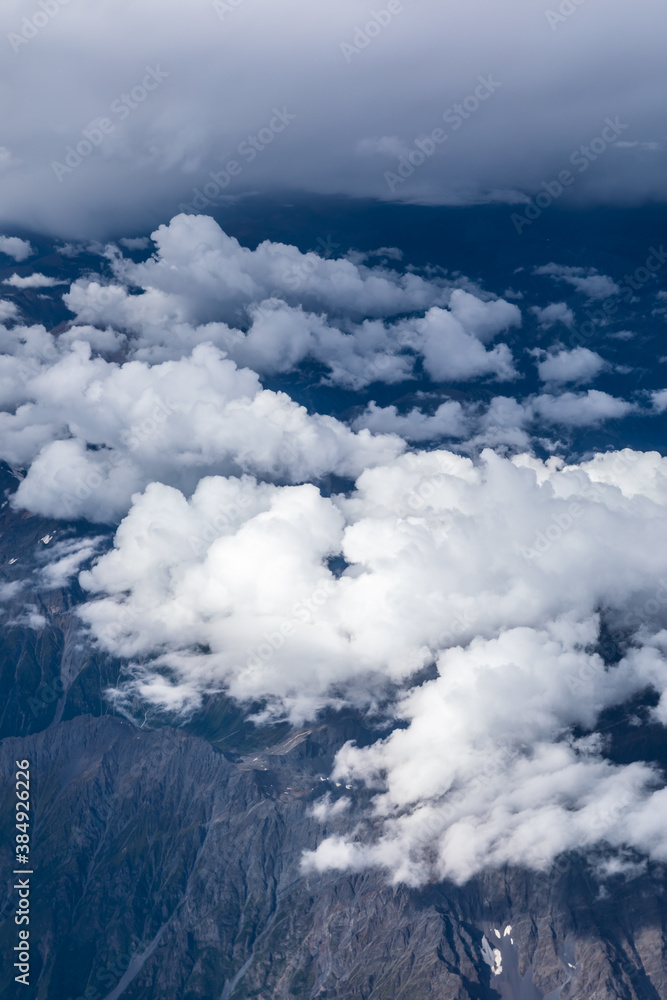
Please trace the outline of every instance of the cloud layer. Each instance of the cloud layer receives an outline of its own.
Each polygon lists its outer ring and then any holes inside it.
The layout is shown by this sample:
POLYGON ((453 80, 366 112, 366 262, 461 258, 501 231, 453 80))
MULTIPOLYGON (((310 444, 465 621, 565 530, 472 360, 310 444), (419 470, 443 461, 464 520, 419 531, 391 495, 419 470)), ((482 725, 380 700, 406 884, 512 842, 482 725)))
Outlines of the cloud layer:
POLYGON ((620 1, 540 9, 527 0, 473 7, 459 0, 444 7, 436 0, 402 0, 371 12, 352 0, 314 7, 305 0, 292 0, 279 10, 268 0, 215 5, 208 0, 185 6, 173 0, 138 0, 126 12, 110 2, 99 3, 92 19, 76 4, 49 3, 32 11, 16 0, 3 3, 0 28, 7 49, 1 79, 13 96, 7 108, 0 162, 3 178, 0 217, 5 224, 46 228, 61 235, 99 235, 124 227, 147 228, 149 219, 173 214, 182 203, 201 211, 222 198, 288 190, 428 203, 519 202, 528 195, 538 200, 624 201, 665 197, 664 135, 656 123, 662 121, 664 6, 653 0, 637 11, 620 1), (565 186, 557 179, 565 170, 570 177, 565 186))
MULTIPOLYGON (((137 361, 121 365, 92 357, 89 343, 74 340, 71 351, 46 370, 35 373, 29 370, 22 390, 26 400, 14 412, 0 414, 3 439, 2 457, 13 465, 30 467, 17 492, 14 502, 39 514, 65 518, 85 517, 93 521, 116 521, 128 508, 132 495, 151 481, 167 481, 192 491, 201 477, 212 472, 260 471, 264 476, 296 482, 335 473, 346 478, 401 451, 404 443, 395 437, 374 437, 365 429, 355 433, 333 418, 309 413, 283 393, 263 390, 255 372, 238 368, 211 345, 200 345, 186 358, 153 366, 137 361)), ((22 392, 15 382, 7 392, 22 392)), ((12 371, 24 367, 19 359, 12 371)))
MULTIPOLYGON (((494 336, 521 323, 519 308, 500 299, 482 298, 444 280, 297 250, 290 246, 265 242, 253 252, 226 235, 211 218, 179 216, 153 234, 158 250, 146 262, 135 264, 112 246, 105 253, 115 278, 110 284, 95 276, 75 279, 63 297, 75 320, 57 336, 38 325, 23 325, 15 303, 2 302, 0 389, 1 458, 27 471, 14 501, 43 515, 116 522, 128 509, 132 495, 154 480, 192 492, 203 475, 249 473, 281 482, 304 482, 332 474, 353 479, 364 469, 397 456, 406 445, 394 432, 374 434, 362 425, 353 430, 331 416, 308 412, 284 393, 264 389, 259 377, 294 371, 306 360, 320 364, 323 380, 354 390, 376 382, 392 383, 413 379, 419 362, 434 379, 511 378, 516 374, 508 345, 485 346, 494 336)), ((8 281, 23 288, 67 284, 37 273, 8 281)))
MULTIPOLYGON (((654 414, 660 409, 642 396, 633 401, 584 386, 610 365, 588 348, 532 350, 545 391, 524 396, 495 395, 487 403, 447 399, 428 409, 378 405, 373 399, 347 423, 296 404, 285 392, 265 389, 261 380, 305 371, 321 384, 359 392, 375 385, 468 384, 483 380, 489 385, 520 384, 519 357, 507 342, 524 322, 519 306, 482 291, 465 278, 391 267, 392 253, 381 251, 381 263, 370 264, 357 255, 335 256, 326 245, 319 254, 266 240, 253 251, 229 237, 211 217, 179 215, 153 233, 154 253, 141 263, 124 256, 116 245, 96 248, 102 274, 75 277, 62 297, 74 319, 55 335, 39 325, 25 326, 15 303, 0 300, 0 399, 1 459, 27 471, 14 502, 42 515, 114 522, 127 512, 132 495, 154 480, 191 493, 204 475, 249 473, 279 483, 315 482, 330 474, 353 479, 368 467, 393 459, 411 443, 453 441, 469 451, 487 444, 526 448, 535 434, 597 426, 633 413, 654 414)), ((23 289, 67 285, 66 281, 35 273, 8 279, 23 289)))
MULTIPOLYGON (((334 775, 351 795, 316 804, 327 833, 307 864, 316 868, 384 866, 394 879, 417 885, 435 876, 464 880, 490 863, 547 866, 561 852, 581 846, 664 857, 664 777, 648 764, 612 765, 597 725, 601 712, 651 689, 658 706, 635 720, 667 722, 664 657, 667 598, 667 459, 628 449, 568 464, 551 438, 636 414, 660 414, 665 390, 637 391, 630 400, 585 385, 612 367, 599 353, 555 340, 571 321, 565 310, 535 307, 540 337, 554 325, 553 342, 538 350, 525 348, 524 312, 463 278, 401 267, 398 254, 386 248, 372 256, 307 253, 267 240, 252 251, 229 237, 210 217, 181 215, 152 234, 155 252, 139 264, 112 245, 95 247, 100 274, 78 273, 62 296, 73 318, 54 330, 24 323, 16 303, 0 300, 0 456, 22 472, 13 505, 50 517, 120 523, 109 552, 98 534, 57 543, 40 574, 45 586, 59 587, 92 560, 79 579, 89 598, 80 612, 91 639, 124 661, 123 683, 111 696, 122 712, 134 698, 178 715, 196 710, 205 696, 225 690, 261 719, 303 723, 327 708, 353 707, 375 720, 400 722, 389 737, 366 748, 343 747, 334 775), (339 416, 317 411, 325 393, 355 401, 339 416), (308 409, 278 387, 289 379, 313 389, 308 409), (530 374, 534 390, 517 393, 530 374)), ((606 274, 579 274, 554 264, 545 277, 581 279, 583 297, 615 284, 606 274)))
POLYGON ((365 750, 346 746, 339 755, 334 778, 375 788, 374 817, 368 829, 326 839, 309 863, 318 867, 384 865, 395 878, 416 884, 434 875, 462 880, 489 864, 511 863, 542 867, 563 851, 604 841, 667 858, 663 830, 667 803, 660 775, 647 765, 611 766, 600 736, 574 740, 572 727, 594 731, 600 712, 652 686, 662 696, 654 718, 667 722, 664 649, 667 638, 667 584, 663 554, 667 539, 667 462, 658 455, 622 451, 573 467, 519 456, 512 461, 486 451, 479 464, 443 451, 411 453, 362 474, 352 495, 325 498, 312 486, 284 487, 216 477, 202 481, 190 501, 174 489, 153 483, 136 502, 116 534, 115 548, 80 578, 85 590, 98 595, 81 614, 104 647, 134 663, 125 693, 174 710, 191 710, 204 692, 226 689, 243 701, 265 703, 264 714, 304 722, 326 706, 372 708, 390 699, 391 712, 409 725, 365 750), (410 690, 416 671, 435 661, 439 676, 410 690), (622 645, 620 662, 601 638, 601 620, 622 645), (330 570, 331 556, 342 557, 346 568, 339 577, 330 570))

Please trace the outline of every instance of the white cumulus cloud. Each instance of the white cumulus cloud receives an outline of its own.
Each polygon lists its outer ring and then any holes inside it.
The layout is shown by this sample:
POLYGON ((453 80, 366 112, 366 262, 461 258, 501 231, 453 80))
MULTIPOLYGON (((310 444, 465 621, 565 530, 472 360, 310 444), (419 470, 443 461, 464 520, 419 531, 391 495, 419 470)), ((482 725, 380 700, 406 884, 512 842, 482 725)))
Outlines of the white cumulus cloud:
POLYGON ((561 350, 548 354, 537 362, 538 374, 541 381, 551 383, 585 382, 593 380, 606 366, 604 359, 598 354, 587 348, 577 347, 571 350, 561 350))
POLYGON ((9 237, 4 235, 0 235, 0 252, 11 257, 17 262, 21 262, 25 260, 35 252, 29 241, 16 237, 9 237))
POLYGON ((462 881, 486 866, 512 863, 544 868, 562 851, 605 843, 666 859, 664 777, 649 764, 613 765, 595 728, 600 712, 652 686, 661 697, 653 718, 667 722, 667 690, 664 654, 667 647, 667 473, 665 459, 625 450, 578 466, 520 456, 510 461, 487 450, 479 464, 444 451, 410 453, 361 474, 351 496, 324 497, 312 485, 276 486, 245 477, 204 479, 190 500, 174 488, 153 483, 136 500, 117 532, 114 549, 80 577, 91 598, 81 614, 103 646, 134 664, 124 692, 172 709, 191 710, 205 693, 225 689, 241 701, 266 701, 265 715, 303 722, 326 706, 369 707, 392 697, 391 712, 407 725, 365 749, 347 746, 339 753, 333 778, 374 788, 374 808, 355 835, 343 828, 307 861, 316 868, 382 866, 396 879, 417 885, 435 875, 462 881), (431 662, 438 668, 435 678, 411 687, 417 671, 431 662), (619 643, 620 660, 602 637, 601 620, 619 643), (346 567, 338 577, 328 568, 331 556, 343 557, 346 567), (591 735, 574 738, 574 726, 591 735))

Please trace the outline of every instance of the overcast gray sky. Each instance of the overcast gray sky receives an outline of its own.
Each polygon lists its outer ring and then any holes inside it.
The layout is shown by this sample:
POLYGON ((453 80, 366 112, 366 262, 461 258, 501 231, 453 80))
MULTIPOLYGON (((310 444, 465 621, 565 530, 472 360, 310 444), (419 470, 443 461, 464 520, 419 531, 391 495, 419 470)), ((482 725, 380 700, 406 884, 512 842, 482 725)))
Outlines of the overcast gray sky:
POLYGON ((94 235, 122 225, 135 231, 152 212, 169 218, 231 160, 238 165, 208 188, 230 196, 284 189, 432 203, 511 202, 544 189, 564 169, 573 175, 562 198, 613 202, 664 197, 665 6, 656 0, 630 6, 622 0, 513 0, 500 4, 491 0, 378 0, 375 4, 353 0, 233 0, 149 0, 82 2, 6 0, 1 11, 3 133, 0 139, 0 223, 6 231, 22 225, 66 235, 94 235), (570 161, 582 144, 592 149, 570 161), (81 144, 82 156, 66 151, 81 144), (92 143, 82 134, 91 125, 92 143))

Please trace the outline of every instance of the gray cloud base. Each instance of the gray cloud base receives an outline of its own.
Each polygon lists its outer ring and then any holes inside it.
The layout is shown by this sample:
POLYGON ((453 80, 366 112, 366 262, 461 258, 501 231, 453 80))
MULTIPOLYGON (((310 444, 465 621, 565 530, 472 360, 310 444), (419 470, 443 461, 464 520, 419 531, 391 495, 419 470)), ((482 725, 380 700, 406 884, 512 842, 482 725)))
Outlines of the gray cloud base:
POLYGON ((405 1, 383 26, 366 30, 368 13, 351 0, 315 7, 303 0, 277 6, 268 0, 251 0, 219 12, 214 5, 137 0, 127 12, 103 3, 91 19, 75 1, 58 7, 53 18, 41 13, 38 29, 18 0, 3 4, 0 32, 8 44, 1 74, 13 97, 5 103, 0 221, 74 236, 140 228, 157 213, 171 216, 184 202, 202 210, 216 199, 285 190, 440 204, 500 201, 520 207, 526 196, 587 202, 624 202, 665 197, 663 112, 665 7, 656 0, 632 10, 621 0, 573 5, 570 17, 523 0, 502 5, 405 1), (572 177, 564 188, 557 179, 565 170, 572 177), (344 45, 356 47, 347 59, 344 45))

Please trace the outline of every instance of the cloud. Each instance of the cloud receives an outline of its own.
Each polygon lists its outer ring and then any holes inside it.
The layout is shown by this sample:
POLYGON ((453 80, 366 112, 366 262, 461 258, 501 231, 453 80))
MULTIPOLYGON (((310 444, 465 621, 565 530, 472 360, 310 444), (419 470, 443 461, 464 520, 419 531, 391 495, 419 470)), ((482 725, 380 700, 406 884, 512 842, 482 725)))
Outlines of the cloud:
POLYGON ((52 546, 48 554, 49 562, 42 570, 40 575, 42 586, 54 589, 70 585, 72 580, 81 571, 82 565, 89 561, 97 554, 105 536, 92 537, 67 539, 52 546))
POLYGON ((8 237, 0 234, 0 252, 11 257, 17 262, 21 262, 25 260, 35 252, 29 241, 24 240, 17 237, 8 237))
MULTIPOLYGON (((605 673, 600 661, 584 647, 596 636, 595 624, 558 621, 542 629, 510 629, 494 640, 476 640, 466 649, 451 649, 438 662, 439 677, 408 695, 398 709, 409 727, 395 730, 388 739, 367 749, 346 748, 339 755, 333 778, 351 783, 381 783, 384 790, 375 796, 371 838, 345 835, 327 839, 305 859, 307 869, 383 867, 395 881, 418 885, 436 877, 462 883, 480 871, 509 864, 544 871, 558 854, 607 844, 623 850, 628 845, 664 862, 667 847, 656 829, 667 814, 667 798, 659 772, 644 763, 618 767, 603 758, 599 737, 576 739, 565 734, 574 726, 590 729, 597 714, 590 701, 590 687, 579 678, 605 673), (346 846, 348 854, 329 853, 332 847, 346 846)), ((642 679, 642 666, 624 663, 596 686, 600 705, 621 702, 642 679)))
MULTIPOLYGON (((15 309, 0 328, 0 457, 24 472, 12 504, 48 517, 118 523, 113 548, 102 551, 101 537, 64 537, 40 549, 40 583, 59 588, 77 574, 88 598, 80 614, 91 639, 125 662, 124 682, 112 696, 120 712, 135 698, 179 715, 195 710, 209 694, 225 691, 261 719, 303 723, 325 710, 351 706, 373 719, 399 720, 391 735, 363 749, 344 747, 334 771, 352 786, 345 809, 325 799, 314 808, 335 830, 307 863, 316 867, 378 865, 410 885, 445 876, 461 881, 489 863, 546 866, 560 851, 601 842, 659 857, 662 776, 647 765, 615 765, 594 731, 601 711, 651 687, 657 694, 652 720, 667 720, 663 656, 667 609, 663 554, 667 540, 667 468, 661 455, 623 451, 569 466, 557 455, 543 462, 529 452, 535 436, 661 408, 660 390, 651 397, 651 410, 596 390, 541 393, 518 399, 478 392, 466 402, 441 397, 428 412, 413 405, 438 393, 411 393, 409 405, 355 404, 353 426, 262 385, 262 377, 290 372, 349 390, 415 379, 423 368, 433 382, 517 378, 510 346, 496 340, 522 324, 518 306, 434 275, 337 257, 330 243, 311 253, 268 241, 251 250, 229 237, 211 219, 181 215, 154 233, 155 254, 139 264, 125 258, 117 246, 95 248, 107 276, 78 276, 63 297, 75 319, 55 332, 22 323, 15 309), (469 456, 417 447, 446 437, 469 456), (368 783, 372 808, 360 807, 354 788, 368 783)), ((556 349, 539 359, 553 387, 592 371, 597 354, 556 349)))
MULTIPOLYGON (((236 626, 228 610, 237 602, 249 613, 248 596, 238 581, 212 618, 206 602, 197 609, 200 570, 211 575, 212 593, 218 592, 218 574, 231 581, 241 574, 274 623, 323 579, 333 591, 316 616, 321 625, 334 626, 330 641, 360 655, 367 669, 403 679, 429 660, 429 652, 505 628, 539 624, 574 608, 589 616, 600 603, 615 604, 617 579, 642 579, 631 586, 649 589, 663 566, 658 553, 648 563, 639 541, 628 555, 612 538, 611 528, 650 533, 650 522, 637 524, 618 502, 619 486, 600 483, 600 469, 593 488, 587 469, 518 458, 511 462, 486 451, 480 464, 444 451, 412 453, 362 473, 352 497, 325 498, 312 486, 282 487, 245 478, 206 478, 189 501, 175 488, 153 483, 136 501, 117 533, 115 549, 85 578, 86 586, 116 594, 116 602, 98 605, 110 621, 134 605, 125 595, 135 592, 142 605, 134 620, 126 615, 120 647, 126 655, 146 654, 156 642, 153 632, 186 648, 195 641, 224 650, 236 626), (561 514, 569 523, 543 554, 535 553, 539 541, 561 514), (194 606, 182 634, 178 616, 162 613, 166 599, 194 606), (343 555, 349 567, 338 580, 327 569, 328 555, 343 555), (273 572, 291 546, 294 552, 283 574, 273 572), (598 554, 583 578, 575 575, 594 550, 598 554), (294 537, 308 510, 308 528, 302 543, 294 537), (552 577, 557 566, 569 583, 563 590, 552 577), (188 600, 176 593, 181 584, 194 587, 188 600), (508 529, 500 535, 495 528, 501 512, 508 529), (478 529, 468 537, 466 524, 473 515, 478 529), (527 588, 536 592, 527 605, 523 598, 527 588), (165 558, 170 566, 168 574, 158 567, 165 558), (311 552, 308 535, 320 539, 311 552), (139 547, 146 552, 140 561, 134 556, 139 547)), ((623 484, 644 457, 628 451, 608 460, 614 482, 623 484)), ((237 637, 250 649, 263 629, 252 621, 237 637)), ((649 485, 663 475, 664 459, 645 470, 649 485)), ((210 669, 216 661, 193 657, 190 667, 210 669)), ((262 669, 246 675, 251 689, 262 680, 262 669)), ((231 667, 241 652, 228 649, 223 658, 231 667)), ((634 493, 636 510, 645 510, 645 499, 634 493)), ((99 615, 97 603, 85 612, 91 621, 99 615)), ((319 691, 326 690, 325 674, 314 682, 319 691)), ((245 682, 234 678, 239 693, 245 682)), ((280 678, 270 664, 270 677, 280 678)))
POLYGON ((364 263, 373 258, 382 258, 399 261, 403 259, 403 251, 396 247, 381 247, 376 250, 363 252, 352 250, 348 251, 346 257, 354 263, 364 263))
POLYGON ((598 354, 586 348, 577 347, 571 350, 562 350, 548 354, 537 363, 538 374, 541 381, 551 383, 585 382, 593 380, 606 366, 604 359, 598 354))
POLYGON ((472 333, 484 342, 488 342, 500 333, 512 328, 521 326, 521 313, 518 307, 501 299, 484 302, 477 297, 462 289, 457 289, 452 293, 448 309, 467 331, 472 333))
POLYGON ((510 461, 487 450, 478 463, 443 451, 409 453, 361 474, 352 495, 325 497, 312 485, 279 486, 244 477, 203 479, 190 500, 173 488, 153 483, 139 496, 118 530, 113 548, 79 579, 92 598, 81 612, 100 644, 132 665, 119 704, 135 695, 173 710, 191 710, 206 692, 225 689, 243 702, 265 701, 264 717, 288 717, 297 725, 327 706, 383 707, 403 724, 365 749, 347 745, 338 755, 333 779, 371 788, 374 807, 354 833, 342 814, 340 830, 306 861, 312 868, 384 866, 394 880, 416 885, 438 876, 463 881, 482 868, 509 863, 544 869, 560 852, 605 843, 665 859, 664 825, 667 807, 663 776, 649 764, 613 765, 595 728, 600 712, 652 686, 660 698, 653 717, 667 720, 666 652, 667 594, 662 553, 667 543, 667 459, 625 450, 577 466, 520 455, 510 461), (438 665, 435 679, 417 682, 417 670, 430 663, 438 665), (338 577, 328 568, 331 556, 343 557, 346 569, 338 577), (601 618, 620 649, 620 659, 601 631, 601 618))
MULTIPOLYGON (((155 255, 138 264, 118 256, 113 263, 116 275, 123 282, 152 293, 156 303, 166 303, 182 321, 204 323, 213 320, 232 322, 247 316, 248 306, 276 296, 288 303, 313 311, 342 312, 358 319, 389 316, 448 303, 451 286, 436 279, 427 280, 410 272, 400 273, 381 268, 367 268, 335 255, 336 245, 320 244, 321 252, 302 253, 294 246, 264 241, 253 251, 225 233, 212 217, 179 214, 151 234, 156 247, 155 255)), ((123 301, 127 321, 140 314, 131 310, 135 303, 123 301)), ((140 311, 143 302, 135 305, 140 311)))
MULTIPOLYGON (((473 451, 484 443, 521 449, 529 446, 531 428, 553 425, 576 428, 626 416, 637 405, 601 392, 538 395, 519 401, 495 397, 488 405, 445 400, 431 413, 369 403, 352 427, 332 417, 306 411, 284 393, 265 389, 260 379, 299 370, 304 363, 320 365, 321 381, 353 390, 416 379, 420 364, 433 382, 453 383, 484 378, 507 382, 518 377, 509 345, 489 341, 522 323, 517 305, 453 286, 442 279, 334 258, 328 248, 305 254, 288 245, 263 242, 253 251, 228 236, 211 218, 180 215, 154 233, 155 255, 140 264, 126 259, 114 245, 97 250, 116 275, 110 284, 98 277, 76 278, 63 297, 75 320, 55 335, 40 326, 22 326, 11 303, 3 311, 16 326, 0 329, 1 458, 27 471, 13 502, 36 513, 64 518, 83 517, 95 522, 115 522, 127 512, 132 495, 155 480, 191 494, 203 476, 248 474, 279 484, 317 481, 330 474, 354 479, 364 468, 388 461, 404 451, 407 443, 462 438, 461 448, 473 451)), ((539 371, 551 384, 582 379, 602 363, 591 351, 576 349, 542 358, 539 371)))
POLYGON ((551 303, 545 307, 534 306, 529 309, 536 317, 540 327, 544 329, 548 329, 554 325, 560 323, 568 327, 572 327, 575 319, 573 311, 563 302, 551 303))
POLYGON ((582 467, 593 482, 617 486, 625 497, 633 498, 640 495, 646 496, 652 501, 660 505, 667 501, 667 481, 665 477, 665 465, 659 452, 634 452, 625 448, 617 457, 614 453, 598 453, 590 461, 583 463, 582 467))
POLYGON ((592 267, 587 268, 581 267, 560 265, 553 263, 533 268, 533 274, 551 276, 555 282, 566 282, 590 299, 595 300, 607 298, 620 292, 620 288, 609 276, 599 274, 596 269, 592 267))
POLYGON ((8 300, 0 300, 0 323, 4 323, 8 320, 14 320, 18 315, 18 308, 15 303, 8 300))
POLYGON ((398 167, 398 153, 441 128, 448 138, 399 188, 406 202, 461 205, 538 195, 568 167, 577 181, 562 197, 586 203, 658 200, 665 197, 664 151, 658 148, 637 168, 635 150, 617 147, 571 163, 571 154, 600 136, 609 115, 621 120, 623 142, 653 141, 662 114, 664 6, 652 0, 637 14, 620 0, 610 0, 594 16, 575 10, 576 23, 550 30, 547 13, 526 0, 487 10, 482 24, 474 8, 460 0, 443 7, 439 0, 407 3, 373 41, 346 60, 342 46, 350 45, 368 17, 354 0, 346 0, 319 10, 316 19, 307 0, 293 0, 288 21, 277 14, 270 0, 258 0, 252 9, 243 3, 222 19, 211 2, 186 8, 175 0, 139 0, 126 10, 100 6, 91 19, 72 3, 38 27, 16 0, 3 4, 0 27, 8 47, 7 73, 15 98, 4 119, 3 189, 0 216, 9 225, 45 229, 66 236, 148 231, 152 219, 165 216, 208 190, 225 197, 284 192, 389 199, 384 170, 398 167), (280 133, 267 134, 276 107, 297 117, 280 133), (379 136, 391 137, 384 158, 362 151, 379 136), (155 67, 169 76, 149 93, 141 83, 155 67), (487 102, 479 102, 480 76, 499 85, 487 102), (52 165, 68 157, 79 166, 60 180, 52 165))
POLYGON ((372 400, 364 413, 354 420, 353 427, 357 429, 366 428, 376 433, 394 433, 411 441, 420 442, 462 437, 468 433, 469 423, 463 408, 458 401, 449 400, 439 405, 431 416, 415 408, 405 415, 398 414, 396 406, 380 407, 372 400))
POLYGON ((141 250, 148 249, 151 244, 149 237, 136 237, 132 238, 128 237, 122 237, 119 241, 126 249, 133 250, 141 250))
POLYGON ((201 345, 185 358, 153 366, 137 361, 120 364, 92 357, 89 343, 76 340, 54 364, 27 368, 22 388, 15 384, 14 413, 0 413, 1 456, 13 465, 30 467, 13 500, 17 505, 45 515, 66 518, 85 517, 92 521, 115 521, 127 510, 132 494, 154 480, 170 483, 191 491, 201 477, 216 471, 251 471, 267 477, 295 481, 318 479, 330 472, 354 477, 366 466, 400 453, 404 443, 395 437, 375 437, 365 430, 355 433, 335 419, 317 414, 311 416, 284 393, 263 390, 255 372, 238 368, 211 345, 201 345))
POLYGON ((68 283, 66 281, 60 280, 37 273, 26 276, 20 276, 15 273, 10 278, 3 281, 3 284, 11 286, 19 289, 48 288, 68 283))
MULTIPOLYGON (((40 326, 0 328, 3 355, 0 365, 2 459, 27 470, 14 499, 15 504, 44 515, 104 522, 119 520, 127 510, 133 494, 155 480, 192 493, 201 478, 212 473, 251 474, 277 482, 304 482, 330 474, 351 477, 402 452, 406 443, 395 433, 375 435, 360 424, 354 431, 333 417, 309 413, 283 393, 264 390, 258 376, 293 371, 308 357, 323 365, 329 382, 356 389, 377 381, 391 383, 409 379, 420 355, 434 378, 513 377, 511 353, 503 343, 487 351, 481 341, 522 322, 518 307, 496 299, 483 300, 442 280, 352 262, 265 241, 253 252, 229 237, 209 218, 180 216, 154 234, 157 251, 149 261, 136 265, 113 247, 101 250, 118 277, 111 285, 92 278, 74 280, 63 299, 77 318, 55 336, 40 326)), ((461 407, 445 405, 420 431, 464 433, 461 407)), ((9 282, 38 284, 54 280, 33 276, 9 282)), ((17 310, 8 302, 3 316, 16 320, 17 310)))
POLYGON ((595 426, 606 420, 624 418, 636 407, 632 403, 597 390, 590 389, 585 393, 567 392, 557 396, 546 393, 535 397, 530 404, 532 414, 543 421, 572 427, 595 426))
POLYGON ((496 396, 491 399, 487 410, 480 415, 477 427, 478 432, 471 442, 475 447, 509 447, 518 451, 530 448, 532 439, 529 429, 533 417, 529 401, 523 403, 512 397, 496 396))
MULTIPOLYGON (((485 410, 479 403, 461 403, 451 400, 441 404, 432 415, 415 407, 405 414, 399 414, 395 405, 380 407, 372 400, 365 411, 353 421, 355 429, 366 428, 375 432, 396 433, 410 441, 420 442, 462 439, 461 448, 472 453, 485 446, 508 446, 516 450, 530 447, 537 432, 550 425, 572 429, 598 426, 607 420, 620 419, 634 412, 641 412, 647 415, 665 408, 661 390, 652 394, 653 408, 640 410, 637 404, 593 389, 585 393, 567 392, 557 394, 545 393, 529 396, 522 400, 504 396, 493 396, 485 410)), ((571 365, 568 377, 575 375, 571 365)), ((566 361, 562 367, 564 372, 568 369, 566 361)))
POLYGON ((264 376, 292 371, 308 357, 328 368, 327 381, 356 390, 377 381, 391 384, 412 378, 415 360, 420 354, 432 379, 451 381, 487 376, 507 380, 515 376, 510 349, 503 343, 487 351, 483 344, 504 330, 521 325, 521 310, 501 299, 483 299, 438 277, 425 278, 411 271, 401 272, 380 266, 372 267, 334 256, 324 241, 320 253, 301 253, 296 247, 264 241, 253 252, 226 234, 211 217, 179 215, 152 234, 158 250, 148 261, 137 264, 109 251, 117 282, 108 286, 89 278, 76 280, 63 298, 79 323, 112 326, 131 335, 130 348, 137 359, 157 361, 175 357, 205 340, 214 343, 240 366, 248 366, 264 376))
MULTIPOLYGON (((500 344, 487 351, 476 335, 465 330, 460 320, 451 312, 435 307, 430 309, 424 318, 411 324, 418 339, 414 340, 424 357, 424 368, 433 381, 459 381, 484 376, 491 376, 503 381, 512 380, 517 377, 510 348, 505 344, 500 344)), ((505 316, 506 325, 520 325, 520 314, 517 308, 507 303, 502 304, 517 312, 505 316)))

